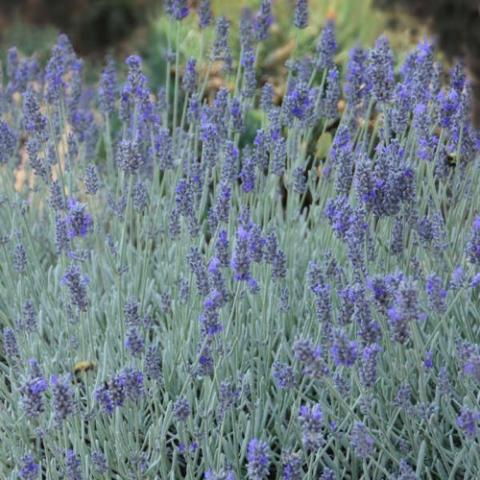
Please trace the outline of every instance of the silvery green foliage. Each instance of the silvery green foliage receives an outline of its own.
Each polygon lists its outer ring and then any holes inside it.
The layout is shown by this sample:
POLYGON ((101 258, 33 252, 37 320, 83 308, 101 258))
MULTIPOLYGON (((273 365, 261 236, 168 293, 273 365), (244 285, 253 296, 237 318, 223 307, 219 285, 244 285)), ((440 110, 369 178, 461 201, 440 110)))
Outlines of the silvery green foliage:
MULTIPOLYGON (((231 56, 228 19, 213 20, 209 1, 200 1, 200 27, 217 30, 210 57, 224 63, 224 75, 235 91, 221 88, 207 99, 204 90, 207 58, 189 59, 183 80, 178 43, 187 31, 181 21, 189 12, 187 1, 165 1, 172 22, 170 64, 176 66, 173 78, 153 95, 139 56, 128 57, 123 79, 110 59, 96 87, 96 97, 82 79, 83 66, 66 37, 60 35, 43 73, 14 49, 7 53, 7 81, 1 90, 0 149, 0 370, 0 478, 290 479, 311 478, 475 478, 480 468, 477 443, 480 366, 479 326, 480 248, 479 135, 468 120, 470 87, 458 66, 450 86, 440 84, 433 65, 433 46, 424 42, 409 54, 395 77, 389 40, 382 36, 370 51, 353 45, 346 70, 335 67, 335 25, 330 19, 317 43, 317 60, 292 58, 284 103, 275 104, 272 88, 256 85, 255 66, 272 22, 271 1, 262 0, 259 12, 242 15, 242 55, 231 56), (324 158, 312 156, 319 133, 328 129, 335 137, 324 158), (25 182, 13 182, 19 159, 26 154, 25 182), (250 129, 254 109, 262 109, 259 124, 250 129), (336 109, 342 91, 346 107, 336 109)), ((305 28, 308 17, 307 2, 296 2, 296 27, 305 28)))

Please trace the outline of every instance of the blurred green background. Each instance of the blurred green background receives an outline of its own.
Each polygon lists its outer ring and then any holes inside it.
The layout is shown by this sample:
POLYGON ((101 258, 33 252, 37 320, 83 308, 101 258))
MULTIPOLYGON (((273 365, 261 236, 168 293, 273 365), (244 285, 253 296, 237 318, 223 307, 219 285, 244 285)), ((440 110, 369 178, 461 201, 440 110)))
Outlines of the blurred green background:
MULTIPOLYGON (((64 32, 69 36, 78 54, 88 59, 87 74, 93 78, 102 64, 106 54, 112 54, 120 61, 133 52, 143 55, 147 71, 155 84, 161 83, 165 77, 165 58, 168 48, 167 40, 171 23, 162 13, 162 2, 158 0, 2 0, 0 14, 0 29, 1 57, 3 66, 7 49, 14 44, 25 55, 36 54, 44 62, 59 32, 64 32)), ((348 50, 357 42, 370 46, 381 32, 388 31, 396 51, 405 51, 420 35, 408 21, 398 16, 394 18, 373 8, 371 0, 310 0, 310 25, 298 37, 300 51, 306 52, 314 49, 317 37, 328 17, 336 18, 339 47, 337 61, 340 65, 346 60, 348 50)), ((273 0, 275 21, 269 39, 261 50, 262 75, 281 78, 283 65, 291 51, 295 34, 291 24, 294 0, 273 0)), ((238 46, 238 22, 243 8, 258 9, 261 0, 212 0, 213 11, 216 16, 225 15, 232 21, 232 47, 238 46)), ((192 13, 182 24, 180 51, 183 57, 200 55, 200 32, 197 26, 196 0, 191 0, 192 13)), ((213 28, 206 35, 208 41, 213 36, 213 28)))

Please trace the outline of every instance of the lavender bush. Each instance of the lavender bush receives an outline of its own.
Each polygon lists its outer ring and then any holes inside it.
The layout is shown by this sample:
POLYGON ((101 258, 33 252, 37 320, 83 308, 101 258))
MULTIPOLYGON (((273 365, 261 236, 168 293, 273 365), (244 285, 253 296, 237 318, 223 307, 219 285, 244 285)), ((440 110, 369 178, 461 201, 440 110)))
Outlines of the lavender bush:
MULTIPOLYGON (((96 87, 82 80, 83 64, 64 35, 59 37, 46 68, 10 49, 0 105, 1 231, 0 320, 3 340, 0 352, 0 477, 28 479, 296 479, 475 478, 480 468, 478 444, 480 361, 479 326, 480 248, 479 135, 469 121, 470 85, 461 68, 455 67, 450 76, 442 74, 431 43, 421 42, 398 68, 386 37, 380 37, 370 51, 354 45, 344 72, 335 66, 335 24, 328 20, 312 57, 291 56, 284 100, 278 103, 269 84, 260 85, 255 64, 272 22, 270 0, 263 0, 258 13, 242 15, 240 64, 233 63, 227 18, 213 19, 208 0, 199 2, 199 27, 215 29, 215 42, 201 58, 183 58, 179 54, 189 2, 174 0, 166 3, 171 20, 169 75, 158 92, 152 92, 138 55, 127 58, 125 79, 109 60, 96 87), (221 66, 229 88, 220 88, 211 102, 205 98, 206 77, 213 64, 221 66)), ((307 27, 308 3, 298 1, 292 17, 298 30, 307 27)))

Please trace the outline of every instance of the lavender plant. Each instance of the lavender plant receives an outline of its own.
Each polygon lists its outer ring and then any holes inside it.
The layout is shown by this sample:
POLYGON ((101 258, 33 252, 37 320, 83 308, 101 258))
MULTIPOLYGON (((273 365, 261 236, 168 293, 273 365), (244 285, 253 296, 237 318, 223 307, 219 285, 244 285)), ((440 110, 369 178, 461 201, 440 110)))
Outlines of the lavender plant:
MULTIPOLYGON (((28 479, 101 478, 134 479, 475 478, 480 468, 478 441, 480 361, 479 325, 480 247, 479 134, 469 122, 470 84, 457 65, 450 81, 435 74, 433 44, 421 43, 399 67, 385 35, 369 50, 353 44, 345 72, 335 66, 335 23, 328 19, 312 58, 293 53, 283 100, 277 101, 269 84, 262 85, 256 75, 257 61, 273 20, 270 0, 262 0, 259 12, 242 15, 241 55, 232 56, 227 18, 213 19, 209 0, 199 1, 199 29, 216 31, 214 43, 197 58, 181 56, 185 17, 192 14, 186 1, 166 1, 171 25, 168 75, 162 89, 154 94, 138 55, 127 57, 125 79, 110 60, 94 88, 82 80, 82 65, 65 35, 60 35, 44 70, 27 68, 31 61, 13 53, 5 84, 1 84, 0 165, 0 321, 2 341, 0 348, 0 477, 28 479), (225 83, 211 99, 205 94, 209 69, 221 65, 225 83), (315 148, 329 136, 334 139, 327 149, 315 148)), ((296 2, 292 17, 297 30, 308 26, 308 2, 296 2)))

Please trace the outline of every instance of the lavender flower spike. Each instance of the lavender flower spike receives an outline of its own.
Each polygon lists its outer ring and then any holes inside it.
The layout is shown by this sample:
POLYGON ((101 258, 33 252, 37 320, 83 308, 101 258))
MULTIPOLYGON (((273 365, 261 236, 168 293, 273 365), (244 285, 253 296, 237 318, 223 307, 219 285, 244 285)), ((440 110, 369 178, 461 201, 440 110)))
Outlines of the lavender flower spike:
POLYGON ((266 442, 254 438, 249 442, 247 450, 247 475, 249 480, 264 480, 268 478, 270 463, 270 448, 266 442))

